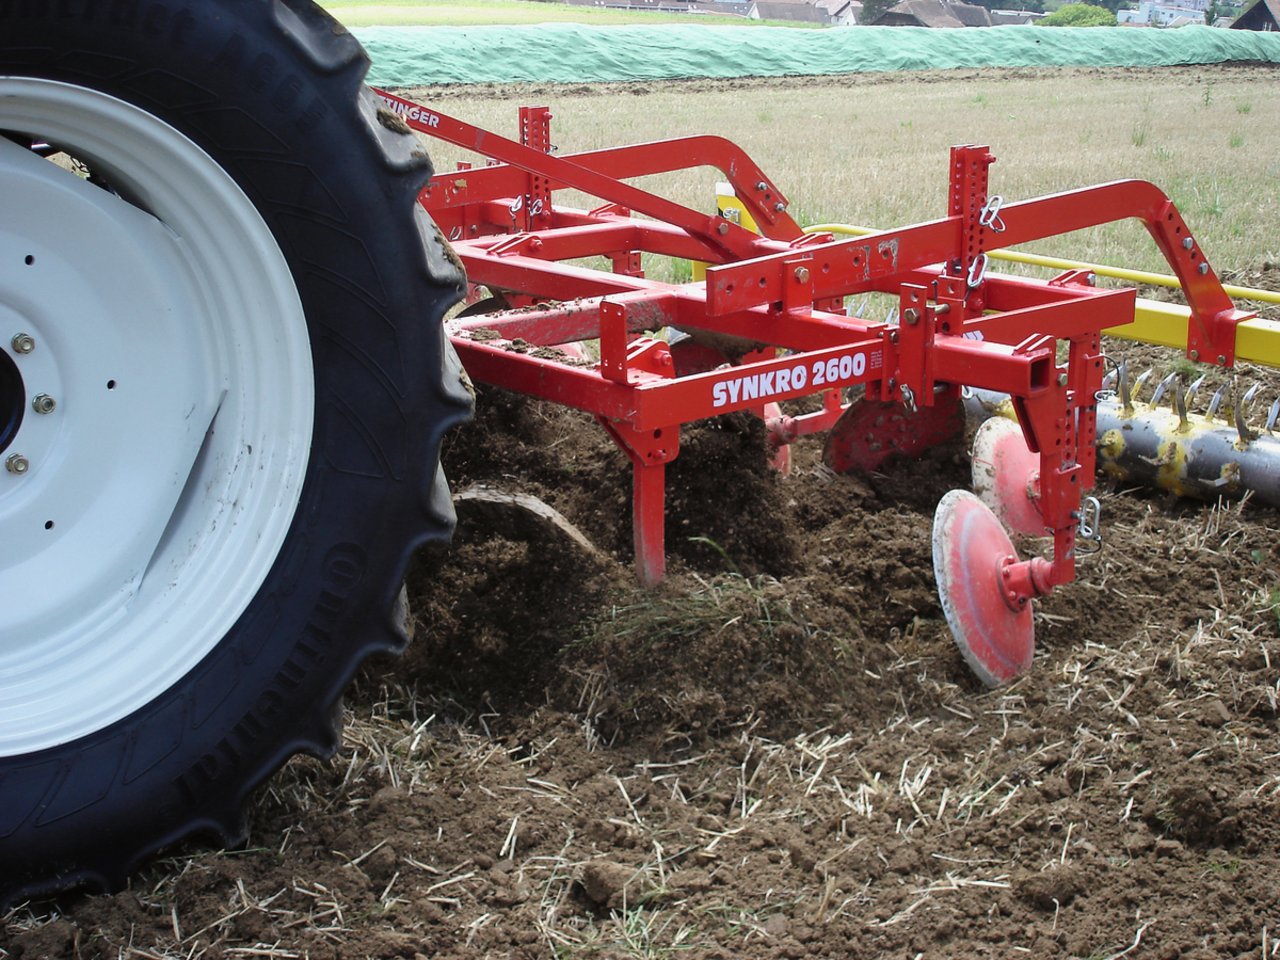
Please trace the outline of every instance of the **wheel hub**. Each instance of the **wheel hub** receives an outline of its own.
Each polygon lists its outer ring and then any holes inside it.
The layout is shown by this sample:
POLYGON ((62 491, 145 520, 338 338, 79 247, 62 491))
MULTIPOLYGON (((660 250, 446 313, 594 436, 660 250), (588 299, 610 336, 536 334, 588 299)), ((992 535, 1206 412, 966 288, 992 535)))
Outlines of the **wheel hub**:
POLYGON ((21 426, 25 411, 25 386, 16 363, 6 352, 0 352, 0 454, 4 453, 12 444, 21 426))
POLYGON ((0 757, 29 753, 83 737, 138 710, 180 679, 231 630, 268 574, 289 529, 308 460, 315 398, 305 317, 288 265, 261 215, 234 181, 208 154, 163 121, 122 100, 69 84, 0 76, 0 129, 30 131, 66 153, 48 158, 0 135, 0 173, 7 203, 0 224, 0 339, 0 394, 0 538, 0 757), (113 184, 110 191, 80 177, 75 159, 113 184))

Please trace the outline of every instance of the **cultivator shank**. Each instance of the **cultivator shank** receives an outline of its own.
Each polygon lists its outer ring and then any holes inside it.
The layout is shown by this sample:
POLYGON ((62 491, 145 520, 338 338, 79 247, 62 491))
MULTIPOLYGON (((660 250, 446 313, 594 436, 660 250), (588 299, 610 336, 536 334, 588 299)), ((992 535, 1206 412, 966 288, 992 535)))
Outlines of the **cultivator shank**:
POLYGON ((1104 384, 1100 332, 1134 320, 1135 292, 1097 289, 1080 270, 1047 282, 994 275, 988 268, 991 250, 1134 216, 1146 225, 1187 292, 1191 310, 1186 337, 1190 355, 1225 365, 1234 360, 1236 324, 1250 316, 1235 309, 1172 203, 1148 182, 1125 181, 1006 204, 988 191, 988 168, 995 159, 984 146, 963 146, 951 150, 948 215, 937 220, 851 238, 804 233, 787 213, 787 199, 742 151, 720 138, 700 137, 561 156, 551 154, 548 111, 521 110, 521 142, 507 140, 387 93, 389 107, 419 131, 477 151, 494 164, 437 175, 420 198, 452 243, 475 288, 485 287, 509 308, 457 319, 450 328, 454 344, 472 378, 592 412, 632 462, 636 563, 642 581, 653 584, 663 576, 664 467, 679 454, 680 425, 742 409, 766 416, 775 442, 834 427, 834 453, 865 464, 882 451, 933 442, 919 424, 953 422, 962 386, 1007 394, 1035 465, 1038 514, 1054 542, 1051 557, 1020 560, 993 531, 969 536, 984 508, 960 497, 944 501, 934 536, 951 554, 938 569, 944 609, 963 650, 1018 648, 1016 657, 982 657, 984 680, 1005 681, 1029 663, 1029 601, 1074 577, 1083 495, 1094 485, 1097 397, 1104 384), (717 167, 741 203, 741 215, 705 215, 623 182, 635 176, 703 165, 717 167), (706 262, 705 279, 679 285, 645 278, 642 253, 706 262), (848 298, 871 291, 895 296, 897 324, 847 315, 848 298), (823 394, 821 410, 787 417, 775 404, 816 394, 823 394), (554 195, 569 187, 600 199, 591 211, 561 206, 554 195), (983 567, 986 595, 975 594, 964 571, 983 567), (847 407, 845 394, 856 386, 865 390, 867 408, 847 407), (690 333, 702 359, 681 357, 683 333, 690 333), (610 270, 593 269, 574 262, 589 257, 606 257, 610 270), (599 362, 583 358, 584 341, 599 341, 599 362), (992 600, 1010 615, 990 614, 992 600))

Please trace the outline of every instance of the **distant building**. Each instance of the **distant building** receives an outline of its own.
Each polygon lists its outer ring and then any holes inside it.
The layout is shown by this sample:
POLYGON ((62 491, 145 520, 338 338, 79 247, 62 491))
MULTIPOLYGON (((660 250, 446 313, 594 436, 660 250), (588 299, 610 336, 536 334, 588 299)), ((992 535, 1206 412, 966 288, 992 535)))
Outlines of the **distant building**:
POLYGON ((699 0, 691 4, 689 12, 693 14, 706 14, 711 15, 734 16, 744 18, 748 17, 750 6, 749 0, 699 0))
POLYGON ((1044 13, 1021 10, 999 9, 991 9, 990 13, 993 26, 1014 25, 1027 25, 1048 15, 1044 13))
POLYGON ((985 7, 948 0, 903 0, 872 21, 872 25, 883 26, 910 26, 934 28, 987 27, 994 25, 991 14, 985 7))
POLYGON ((556 0, 559 2, 577 6, 584 6, 634 12, 685 13, 696 14, 711 14, 746 17, 750 6, 749 0, 556 0))
POLYGON ((753 0, 747 16, 752 19, 783 20, 819 24, 830 24, 827 14, 810 0, 753 0))
POLYGON ((1258 0, 1254 4, 1242 13, 1231 25, 1231 29, 1245 29, 1259 31, 1272 32, 1280 30, 1280 0, 1258 0))
POLYGON ((735 16, 753 19, 785 20, 826 25, 856 25, 863 8, 862 0, 558 0, 567 4, 638 12, 649 11, 653 12, 735 16))
POLYGON ((828 23, 832 25, 845 26, 857 25, 863 9, 863 4, 857 0, 816 0, 815 6, 826 15, 828 23))
POLYGON ((690 0, 558 0, 571 5, 595 7, 630 11, 672 13, 685 13, 690 12, 690 8, 697 5, 690 0))
POLYGON ((1122 25, 1135 25, 1159 27, 1174 27, 1190 24, 1203 24, 1207 0, 1178 0, 1178 2, 1157 2, 1157 0, 1142 0, 1136 10, 1121 10, 1117 12, 1117 22, 1122 25))

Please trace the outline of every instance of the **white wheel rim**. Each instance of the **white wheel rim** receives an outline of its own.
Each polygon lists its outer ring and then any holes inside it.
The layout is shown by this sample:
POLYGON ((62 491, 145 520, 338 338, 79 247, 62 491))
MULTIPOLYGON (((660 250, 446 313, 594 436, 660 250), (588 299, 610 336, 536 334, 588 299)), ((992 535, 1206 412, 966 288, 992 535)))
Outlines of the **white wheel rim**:
POLYGON ((0 344, 21 374, 26 400, 22 422, 0 463, 19 455, 30 467, 20 474, 0 466, 0 757, 24 754, 75 740, 127 716, 173 685, 218 644, 255 596, 280 551, 298 503, 310 447, 314 408, 312 365, 305 318, 288 266, 263 219, 238 186, 203 150, 161 120, 121 100, 68 84, 0 76, 0 129, 21 131, 64 148, 106 176, 114 195, 22 147, 0 138, 0 344), (55 410, 41 415, 30 404, 38 394, 54 398, 55 410), (12 339, 20 333, 33 338, 30 352, 12 339))

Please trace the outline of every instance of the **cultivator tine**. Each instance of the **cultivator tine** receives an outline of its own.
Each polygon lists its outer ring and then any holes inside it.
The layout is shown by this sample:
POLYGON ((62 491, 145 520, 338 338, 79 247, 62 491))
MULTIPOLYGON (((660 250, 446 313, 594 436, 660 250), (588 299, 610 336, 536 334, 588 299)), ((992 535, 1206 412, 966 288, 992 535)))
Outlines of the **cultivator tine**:
POLYGON ((1189 425, 1187 410, 1187 402, 1192 390, 1188 390, 1185 394, 1180 388, 1182 381, 1180 376, 1176 376, 1171 393, 1171 407, 1178 418, 1180 431, 1185 431, 1189 425))
POLYGON ((1133 383, 1132 394, 1132 400, 1137 400, 1143 387, 1154 375, 1154 368, 1148 368, 1136 378, 1133 383))
POLYGON ((1158 406, 1175 381, 1179 379, 1179 375, 1175 372, 1169 374, 1158 383, 1149 402, 1150 406, 1154 407, 1158 406))
POLYGON ((1122 408, 1127 416, 1133 413, 1133 387, 1130 381, 1127 361, 1121 360, 1117 366, 1115 372, 1117 384, 1117 390, 1122 408))
POLYGON ((1212 422, 1218 414, 1223 399, 1226 395, 1228 390, 1228 385, 1223 383, 1215 392, 1206 411, 1205 420, 1212 422))
MULTIPOLYGON (((1233 418, 1240 444, 1247 445, 1258 438, 1258 433, 1249 427, 1245 418, 1253 399, 1260 390, 1260 385, 1254 383, 1239 401, 1233 403, 1233 418)), ((1233 394, 1235 391, 1235 385, 1233 380, 1233 394)))
POLYGON ((1184 395, 1184 404, 1187 408, 1191 408, 1194 402, 1195 398, 1206 378, 1206 375, 1201 375, 1189 385, 1184 395))
POLYGON ((1280 396, 1271 404, 1265 426, 1266 433, 1270 435, 1273 431, 1280 416, 1280 396))

